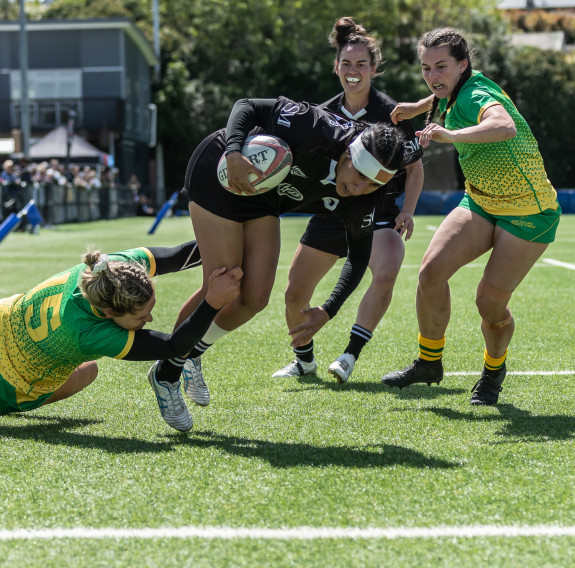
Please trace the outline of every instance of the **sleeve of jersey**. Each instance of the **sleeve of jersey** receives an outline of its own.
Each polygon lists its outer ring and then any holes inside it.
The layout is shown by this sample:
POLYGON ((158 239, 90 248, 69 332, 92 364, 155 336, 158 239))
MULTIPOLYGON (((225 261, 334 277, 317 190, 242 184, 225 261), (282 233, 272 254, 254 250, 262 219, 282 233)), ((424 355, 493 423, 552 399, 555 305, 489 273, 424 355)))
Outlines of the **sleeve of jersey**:
POLYGON ((461 113, 469 123, 470 126, 475 125, 480 123, 482 115, 489 107, 500 103, 493 96, 488 90, 476 89, 467 97, 462 97, 461 105, 459 99, 457 102, 461 113))
POLYGON ((109 256, 111 260, 121 261, 133 263, 138 263, 144 266, 150 275, 151 276, 156 275, 157 268, 155 259, 150 250, 142 246, 141 248, 131 249, 110 254, 109 256))
POLYGON ((176 272, 184 270, 201 265, 201 259, 198 246, 196 241, 194 240, 172 247, 150 247, 145 249, 154 260, 156 267, 156 273, 159 275, 176 272))
POLYGON ((139 330, 135 332, 134 340, 128 352, 117 358, 134 361, 147 361, 159 359, 167 359, 175 357, 182 357, 188 354, 191 350, 204 335, 218 311, 207 303, 203 301, 193 314, 186 319, 172 334, 168 334, 151 330, 139 330))
POLYGON ((327 144, 326 132, 332 133, 325 117, 326 113, 307 103, 293 101, 284 97, 279 97, 269 117, 267 132, 284 140, 292 150, 298 149, 309 150, 327 144))
POLYGON ((370 256, 373 237, 373 233, 369 232, 354 236, 351 236, 348 230, 348 256, 343 267, 338 281, 331 295, 322 307, 328 314, 330 319, 334 317, 347 299, 360 283, 368 266, 370 256))
POLYGON ((236 102, 229 116, 226 128, 226 146, 225 155, 235 152, 241 152, 243 144, 252 129, 257 126, 266 128, 268 124, 269 118, 276 103, 276 99, 241 99, 236 102))
POLYGON ((399 123, 399 127, 404 137, 404 145, 405 151, 403 163, 403 167, 411 164, 422 158, 423 152, 419 144, 419 139, 415 136, 415 132, 410 122, 411 121, 403 121, 399 123))

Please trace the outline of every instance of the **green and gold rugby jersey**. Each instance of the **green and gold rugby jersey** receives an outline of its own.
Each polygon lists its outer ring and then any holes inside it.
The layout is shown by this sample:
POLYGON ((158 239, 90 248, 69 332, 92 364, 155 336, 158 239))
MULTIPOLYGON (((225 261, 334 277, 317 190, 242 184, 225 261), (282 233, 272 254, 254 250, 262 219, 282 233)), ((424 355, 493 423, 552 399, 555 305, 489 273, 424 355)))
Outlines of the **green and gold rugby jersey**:
MULTIPOLYGON (((473 72, 472 76, 461 89, 454 104, 447 112, 445 126, 448 130, 457 130, 479 124, 483 113, 490 107, 496 104, 501 104, 513 119, 516 127, 517 133, 515 137, 507 141, 488 143, 453 143, 459 154, 459 161, 466 180, 466 191, 477 204, 490 214, 505 215, 532 215, 548 209, 557 209, 557 194, 547 176, 537 142, 524 118, 520 114, 511 100, 501 88, 478 72, 473 72)), ((444 112, 449 99, 440 99, 439 104, 440 111, 444 112)))
MULTIPOLYGON (((0 300, 0 376, 15 388, 18 403, 35 400, 42 395, 53 392, 63 384, 81 363, 106 356, 120 359, 128 353, 134 340, 134 331, 123 329, 90 305, 82 296, 78 284, 81 273, 87 268, 83 263, 53 276, 26 293, 0 300)), ((152 277, 156 271, 155 261, 149 250, 141 248, 108 255, 110 259, 143 264, 152 277)))

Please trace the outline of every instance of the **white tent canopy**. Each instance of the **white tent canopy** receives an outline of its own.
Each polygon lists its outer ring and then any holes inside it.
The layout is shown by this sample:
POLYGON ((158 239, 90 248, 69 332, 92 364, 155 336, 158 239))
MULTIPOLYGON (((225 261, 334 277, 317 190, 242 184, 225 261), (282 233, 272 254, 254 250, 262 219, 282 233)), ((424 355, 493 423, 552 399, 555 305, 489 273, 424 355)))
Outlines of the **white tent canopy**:
MULTIPOLYGON (((67 154, 67 129, 63 126, 59 126, 50 132, 30 147, 29 155, 30 159, 35 160, 56 158, 61 160, 66 158, 67 154)), ((106 155, 97 148, 78 135, 74 134, 72 138, 70 149, 70 159, 74 161, 79 161, 87 159, 91 161, 98 161, 106 155)))

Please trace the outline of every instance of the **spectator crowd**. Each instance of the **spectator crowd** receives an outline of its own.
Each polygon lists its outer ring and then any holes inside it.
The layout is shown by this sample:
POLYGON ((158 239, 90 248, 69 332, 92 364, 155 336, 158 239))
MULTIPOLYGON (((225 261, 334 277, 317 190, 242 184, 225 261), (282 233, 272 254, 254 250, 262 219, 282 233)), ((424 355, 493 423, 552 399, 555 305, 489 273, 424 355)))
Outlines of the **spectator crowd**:
MULTIPOLYGON (((0 212, 0 223, 12 213, 18 213, 30 200, 34 199, 46 225, 56 224, 53 218, 54 207, 70 208, 81 201, 89 210, 88 219, 107 218, 110 210, 110 190, 117 189, 122 185, 118 177, 118 172, 116 168, 88 165, 71 164, 67 165, 56 159, 36 163, 24 158, 17 160, 7 159, 2 162, 0 172, 1 205, 0 212)), ((141 183, 133 173, 126 187, 122 215, 141 214, 151 214, 151 207, 145 207, 146 213, 141 206, 150 200, 142 193, 141 183)), ((23 221, 17 230, 25 230, 27 224, 23 221)))

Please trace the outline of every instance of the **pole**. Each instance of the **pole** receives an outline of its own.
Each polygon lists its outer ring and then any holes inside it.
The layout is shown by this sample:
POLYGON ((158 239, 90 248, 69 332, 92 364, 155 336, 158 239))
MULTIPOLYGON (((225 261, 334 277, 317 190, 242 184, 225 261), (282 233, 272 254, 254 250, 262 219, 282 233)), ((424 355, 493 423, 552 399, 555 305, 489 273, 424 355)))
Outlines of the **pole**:
POLYGON ((19 40, 19 59, 21 74, 21 121, 22 143, 22 152, 25 157, 29 156, 30 136, 30 124, 28 78, 28 47, 26 23, 25 0, 19 0, 19 21, 20 25, 19 40))
POLYGON ((72 110, 68 111, 67 132, 67 148, 65 162, 65 170, 68 171, 69 167, 71 148, 73 142, 74 132, 74 125, 76 114, 76 112, 72 110))
POLYGON ((155 67, 155 71, 156 79, 159 79, 160 73, 160 49, 159 26, 159 0, 153 0, 153 24, 154 46, 154 51, 157 59, 155 67))

